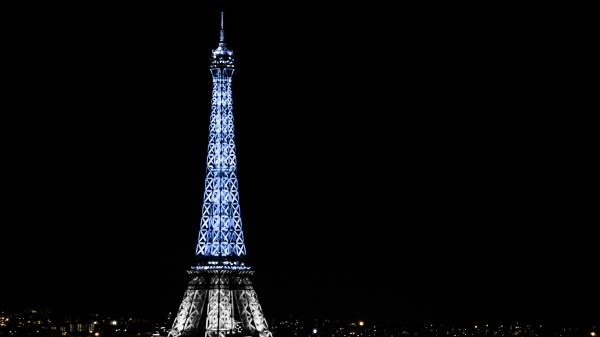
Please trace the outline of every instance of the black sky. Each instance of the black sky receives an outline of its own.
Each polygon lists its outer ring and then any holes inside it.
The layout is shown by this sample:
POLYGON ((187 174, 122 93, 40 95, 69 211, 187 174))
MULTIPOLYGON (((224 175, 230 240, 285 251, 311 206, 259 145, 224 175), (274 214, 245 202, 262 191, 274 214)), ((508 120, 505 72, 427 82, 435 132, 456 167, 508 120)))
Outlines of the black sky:
MULTIPOLYGON (((387 319, 564 318, 598 318, 596 204, 597 184, 593 182, 596 130, 586 117, 578 95, 586 94, 571 74, 580 68, 567 57, 586 52, 587 45, 565 30, 561 16, 547 17, 545 11, 494 7, 402 6, 398 8, 355 5, 327 6, 298 5, 226 5, 227 44, 237 55, 234 96, 242 211, 249 256, 258 271, 256 284, 267 315, 366 317, 387 319)), ((10 60, 3 65, 10 75, 4 114, 8 202, 3 224, 0 307, 43 306, 77 312, 92 310, 160 315, 177 308, 186 284, 184 270, 192 263, 202 196, 210 98, 209 51, 216 46, 219 3, 195 8, 147 4, 136 6, 95 6, 36 7, 15 9, 5 46, 10 60)), ((569 29, 586 31, 586 20, 569 29)))

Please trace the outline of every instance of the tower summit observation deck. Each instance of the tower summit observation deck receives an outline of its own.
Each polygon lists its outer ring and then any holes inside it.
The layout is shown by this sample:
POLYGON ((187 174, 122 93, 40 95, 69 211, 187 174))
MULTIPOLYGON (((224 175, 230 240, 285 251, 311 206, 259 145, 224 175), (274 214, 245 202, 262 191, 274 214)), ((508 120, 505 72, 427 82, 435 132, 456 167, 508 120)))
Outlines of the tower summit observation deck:
POLYGON ((240 209, 237 173, 237 162, 235 144, 232 94, 231 85, 234 68, 233 52, 226 47, 223 15, 221 11, 221 27, 218 47, 213 49, 209 66, 212 77, 212 87, 211 108, 205 182, 199 235, 196 250, 198 261, 188 272, 191 279, 168 337, 190 336, 221 337, 234 335, 272 337, 252 283, 253 269, 242 260, 246 254, 240 209))

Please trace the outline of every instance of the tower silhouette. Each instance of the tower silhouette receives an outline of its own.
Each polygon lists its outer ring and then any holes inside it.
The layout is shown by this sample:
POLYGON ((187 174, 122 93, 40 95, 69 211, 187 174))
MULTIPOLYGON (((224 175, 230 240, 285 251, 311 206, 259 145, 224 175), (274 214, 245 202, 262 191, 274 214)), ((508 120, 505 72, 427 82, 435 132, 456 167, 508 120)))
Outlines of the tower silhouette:
POLYGON ((221 12, 221 27, 218 47, 212 51, 210 70, 212 77, 212 91, 207 162, 202 211, 196 254, 199 262, 187 271, 191 279, 168 336, 172 337, 189 336, 221 337, 234 335, 272 337, 252 283, 253 269, 243 261, 246 254, 240 211, 238 185, 236 170, 237 163, 235 149, 233 111, 231 84, 234 67, 233 52, 226 47, 223 23, 223 12, 221 12))

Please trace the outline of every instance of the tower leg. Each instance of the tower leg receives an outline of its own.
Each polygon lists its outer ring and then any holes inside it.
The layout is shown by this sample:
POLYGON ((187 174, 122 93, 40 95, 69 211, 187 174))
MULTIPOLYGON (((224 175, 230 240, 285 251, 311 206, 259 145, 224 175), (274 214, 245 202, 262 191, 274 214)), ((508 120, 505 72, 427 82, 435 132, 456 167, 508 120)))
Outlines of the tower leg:
POLYGON ((242 327, 242 330, 252 333, 256 332, 256 328, 254 325, 248 299, 248 294, 246 290, 242 289, 240 290, 234 290, 234 297, 240 318, 242 327))
POLYGON ((205 303, 207 292, 204 285, 205 281, 204 278, 198 277, 194 277, 190 282, 176 316, 171 330, 168 335, 168 337, 175 337, 191 335, 197 332, 205 303))
POLYGON ((219 275, 211 278, 210 289, 208 295, 208 304, 205 337, 225 337, 225 335, 233 333, 234 328, 232 291, 229 287, 229 278, 219 275))
POLYGON ((249 278, 245 276, 242 280, 245 288, 243 291, 244 292, 243 299, 246 301, 243 306, 248 308, 252 318, 254 328, 258 332, 260 337, 272 337, 272 333, 268 330, 268 326, 260 305, 258 301, 258 298, 256 293, 249 278))

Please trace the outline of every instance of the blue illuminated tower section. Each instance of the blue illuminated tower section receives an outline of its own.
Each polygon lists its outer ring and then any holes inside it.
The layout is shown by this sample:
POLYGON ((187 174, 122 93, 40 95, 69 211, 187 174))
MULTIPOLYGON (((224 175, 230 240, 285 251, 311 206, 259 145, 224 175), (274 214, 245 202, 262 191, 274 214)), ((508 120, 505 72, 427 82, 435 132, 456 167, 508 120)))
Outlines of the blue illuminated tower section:
POLYGON ((210 69, 213 81, 205 183, 198 241, 195 252, 199 261, 187 271, 191 279, 169 333, 169 337, 191 336, 222 337, 234 335, 244 336, 272 337, 252 283, 254 272, 242 259, 246 255, 240 210, 238 184, 236 172, 237 167, 231 83, 234 70, 234 61, 233 52, 226 47, 223 25, 223 13, 221 13, 221 27, 218 47, 211 52, 210 69))
POLYGON ((233 52, 226 47, 225 42, 224 30, 221 28, 219 46, 212 51, 210 67, 213 80, 207 161, 207 168, 204 189, 204 198, 199 237, 196 252, 198 256, 228 257, 233 256, 241 256, 246 254, 242 229, 242 222, 240 214, 238 183, 236 172, 237 164, 235 146, 232 94, 231 86, 234 64, 233 52))

